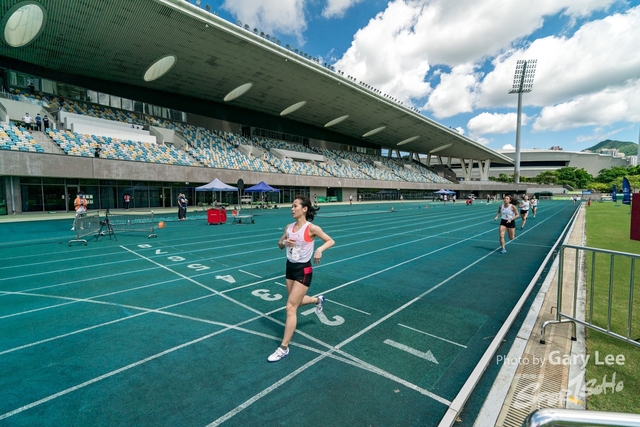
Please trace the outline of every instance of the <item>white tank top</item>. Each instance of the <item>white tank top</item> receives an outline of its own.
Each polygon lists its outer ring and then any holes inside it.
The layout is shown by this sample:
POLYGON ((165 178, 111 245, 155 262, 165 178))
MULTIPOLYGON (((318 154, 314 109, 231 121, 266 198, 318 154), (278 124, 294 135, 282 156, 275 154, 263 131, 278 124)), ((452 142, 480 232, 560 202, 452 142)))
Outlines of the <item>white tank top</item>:
POLYGON ((287 247, 287 258, 290 262, 297 263, 305 263, 310 260, 314 249, 314 239, 310 236, 309 227, 311 223, 307 222, 296 232, 293 231, 296 223, 291 224, 287 229, 286 235, 287 239, 295 238, 296 243, 294 247, 287 247))
POLYGON ((524 211, 528 211, 530 207, 530 203, 529 201, 523 200, 521 204, 520 209, 524 211))
POLYGON ((502 205, 501 206, 501 219, 506 220, 512 220, 515 218, 515 214, 513 211, 512 206, 510 203, 506 208, 504 204, 502 205))

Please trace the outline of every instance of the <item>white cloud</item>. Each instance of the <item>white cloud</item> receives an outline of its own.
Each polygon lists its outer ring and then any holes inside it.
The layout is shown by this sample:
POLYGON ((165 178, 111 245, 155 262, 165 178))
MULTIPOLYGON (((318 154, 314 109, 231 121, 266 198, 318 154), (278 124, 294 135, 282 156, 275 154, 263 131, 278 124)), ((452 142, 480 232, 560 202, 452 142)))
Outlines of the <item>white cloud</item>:
MULTIPOLYGON (((504 114, 496 113, 490 113, 484 112, 470 119, 467 124, 471 137, 489 134, 504 134, 516 131, 517 121, 517 113, 508 113, 504 114)), ((529 118, 526 114, 522 114, 521 121, 522 126, 526 125, 529 119, 529 118)))
POLYGON ((494 70, 488 74, 481 84, 477 108, 488 108, 502 106, 514 106, 517 100, 516 94, 509 94, 517 59, 537 59, 536 73, 532 92, 524 95, 523 102, 527 105, 545 106, 551 104, 565 102, 577 96, 607 90, 614 86, 623 86, 627 80, 637 77, 640 69, 640 57, 637 53, 636 43, 640 38, 640 7, 636 7, 623 14, 614 14, 599 20, 586 23, 570 37, 551 36, 533 41, 526 49, 509 51, 493 60, 494 70))
MULTIPOLYGON (((480 0, 391 0, 387 8, 356 33, 351 46, 336 64, 337 68, 407 103, 423 103, 439 118, 470 111, 482 100, 476 100, 476 84, 471 82, 480 78, 476 75, 478 64, 512 49, 512 45, 520 43, 544 24, 544 18, 561 13, 575 18, 587 16, 594 11, 606 9, 618 0, 480 0), (432 87, 425 82, 428 73, 434 64, 443 64, 455 70, 441 75, 442 90, 436 89, 427 102, 432 87), (450 96, 444 86, 450 89, 455 82, 462 82, 464 89, 450 96), (458 70, 460 66, 466 67, 467 77, 458 70)), ((515 102, 506 96, 513 74, 513 67, 510 61, 505 65, 498 92, 492 86, 483 86, 486 100, 483 105, 494 105, 496 97, 502 104, 515 102)), ((501 57, 496 66, 507 60, 501 57)), ((335 0, 337 5, 342 2, 335 0)))
POLYGON ((576 138, 576 142, 580 143, 589 142, 599 142, 607 139, 611 139, 615 135, 626 130, 620 128, 609 131, 606 131, 602 128, 599 127, 594 129, 592 133, 588 135, 580 135, 576 138))
POLYGON ((511 144, 505 144, 502 148, 502 150, 507 150, 512 151, 510 150, 515 150, 515 147, 511 144))
POLYGON ((327 0, 327 3, 325 7, 322 12, 322 16, 326 18, 338 18, 344 16, 345 12, 350 8, 355 5, 363 1, 364 0, 327 0))
POLYGON ((427 109, 433 111, 436 118, 442 118, 449 117, 464 112, 472 112, 475 101, 474 94, 478 81, 478 77, 473 72, 473 64, 465 64, 453 68, 451 73, 440 75, 440 83, 431 94, 425 106, 427 109))
POLYGON ((429 61, 421 55, 416 54, 416 41, 411 30, 412 23, 415 18, 414 10, 409 4, 397 1, 389 4, 388 8, 372 19, 366 27, 357 32, 351 46, 340 60, 335 63, 335 67, 363 82, 369 84, 387 94, 404 101, 414 98, 422 97, 431 91, 430 84, 423 80, 429 69, 429 61))
POLYGON ((243 23, 266 33, 292 35, 302 44, 303 40, 302 34, 307 29, 307 24, 304 13, 305 0, 225 0, 222 7, 231 13, 243 23))
POLYGON ((594 94, 584 95, 560 104, 543 108, 533 127, 533 131, 557 131, 585 126, 607 125, 619 122, 640 122, 640 79, 629 80, 625 86, 607 88, 594 94))

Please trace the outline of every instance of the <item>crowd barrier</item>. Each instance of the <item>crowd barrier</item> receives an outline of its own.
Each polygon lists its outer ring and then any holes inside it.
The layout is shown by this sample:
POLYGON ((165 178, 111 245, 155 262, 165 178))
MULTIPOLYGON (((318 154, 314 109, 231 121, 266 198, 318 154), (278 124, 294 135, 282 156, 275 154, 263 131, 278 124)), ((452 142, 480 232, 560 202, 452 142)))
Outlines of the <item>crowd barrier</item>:
POLYGON ((114 232, 138 232, 149 233, 148 238, 157 237, 154 231, 155 223, 153 210, 149 214, 110 214, 108 211, 105 221, 107 221, 114 232))
POLYGON ((72 243, 83 243, 87 246, 87 241, 84 237, 91 235, 95 235, 100 232, 101 226, 99 211, 94 211, 92 212, 79 214, 75 216, 73 227, 76 234, 76 238, 69 241, 68 244, 70 247, 72 243))

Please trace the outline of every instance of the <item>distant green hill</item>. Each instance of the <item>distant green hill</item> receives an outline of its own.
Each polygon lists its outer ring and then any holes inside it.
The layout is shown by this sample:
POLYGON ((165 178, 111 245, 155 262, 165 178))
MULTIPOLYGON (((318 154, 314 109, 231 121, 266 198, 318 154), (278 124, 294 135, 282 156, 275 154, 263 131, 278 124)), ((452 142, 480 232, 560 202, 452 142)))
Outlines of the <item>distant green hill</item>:
POLYGON ((588 151, 595 152, 600 149, 609 148, 614 148, 628 156, 634 155, 638 155, 638 144, 628 141, 605 140, 591 147, 582 151, 588 151))

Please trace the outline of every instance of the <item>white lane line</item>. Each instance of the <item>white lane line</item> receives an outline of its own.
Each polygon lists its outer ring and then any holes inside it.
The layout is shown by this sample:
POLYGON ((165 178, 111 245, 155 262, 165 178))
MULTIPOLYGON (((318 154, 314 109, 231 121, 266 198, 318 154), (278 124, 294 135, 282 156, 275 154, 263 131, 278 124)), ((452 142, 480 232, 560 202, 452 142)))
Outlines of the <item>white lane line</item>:
POLYGON ((437 339, 444 341, 463 348, 467 348, 467 346, 446 339, 417 329, 401 324, 397 324, 400 326, 417 332, 437 339))
MULTIPOLYGON (((495 253, 497 249, 490 252, 449 277, 401 306, 381 318, 345 340, 334 347, 340 348, 357 338, 408 307, 453 279, 478 263, 495 253)), ((462 240, 457 243, 452 244, 438 249, 431 252, 401 263, 394 267, 391 267, 384 270, 388 270, 395 268, 412 261, 453 246, 462 243, 475 237, 495 230, 490 230, 462 240)))
POLYGON ((235 408, 211 423, 206 426, 208 427, 215 427, 225 422, 261 398, 267 395, 299 374, 305 371, 327 356, 328 355, 321 355, 316 358, 308 362, 279 380, 273 384, 235 408))
POLYGON ((335 304, 349 309, 354 311, 362 313, 366 315, 371 315, 370 313, 363 311, 347 305, 337 302, 334 300, 326 299, 325 297, 325 302, 330 302, 333 304, 335 304))
MULTIPOLYGON (((494 253, 494 250, 438 284, 434 286, 422 294, 362 330, 339 344, 331 348, 327 353, 332 353, 340 350, 342 347, 389 318, 396 314, 457 276, 494 253)), ((321 356, 304 365, 300 368, 254 396, 215 421, 208 425, 208 427, 216 426, 229 419, 248 407, 255 402, 288 381, 299 373, 323 359, 326 356, 321 356)), ((457 245, 481 235, 495 230, 492 229, 444 247, 411 259, 379 271, 378 273, 371 274, 364 277, 369 277, 398 267, 450 247, 457 245)), ((424 394, 448 406, 451 402, 427 390, 423 390, 424 394)), ((363 279, 357 279, 357 280, 341 285, 333 289, 334 290, 363 279)), ((346 357, 351 357, 348 353, 346 357)))
POLYGON ((25 405, 7 413, 0 415, 0 420, 8 418, 19 413, 37 406, 72 392, 103 380, 158 358, 207 339, 226 331, 228 329, 222 329, 215 332, 198 338, 166 350, 118 369, 110 372, 77 385, 66 389, 29 404, 25 405))
POLYGON ((255 274, 242 270, 237 270, 245 274, 258 278, 262 278, 262 276, 259 276, 255 274))
MULTIPOLYGON (((46 398, 20 408, 0 416, 0 420, 16 414, 25 410, 46 402, 68 393, 106 378, 146 362, 154 359, 163 355, 184 347, 191 343, 195 343, 216 335, 231 328, 227 328, 222 330, 182 345, 155 355, 114 371, 88 381, 79 385, 62 391, 46 398)), ((466 268, 451 276, 447 279, 424 293, 418 298, 413 300, 376 322, 374 324, 354 335, 337 346, 330 349, 329 352, 315 359, 317 361, 321 360, 329 355, 329 354, 337 351, 343 353, 339 347, 343 346, 357 337, 360 336, 380 323, 414 302, 418 299, 434 290, 455 277, 493 253, 493 251, 470 265, 466 268)), ((213 293, 221 296, 237 304, 246 308, 250 311, 260 315, 257 317, 264 316, 281 325, 283 323, 263 314, 256 310, 230 298, 225 295, 198 282, 171 269, 129 249, 123 246, 119 246, 129 252, 177 275, 197 285, 209 290, 213 293)), ((387 271, 391 269, 423 257, 471 239, 477 236, 472 236, 459 242, 412 259, 399 264, 393 267, 387 268, 381 271, 387 271)), ((423 394, 427 395, 440 402, 448 405, 451 403, 440 397, 426 390, 423 390, 423 394)), ((252 402, 247 401, 247 402, 239 407, 241 410, 250 405, 252 402)), ((437 235, 431 236, 415 240, 418 241, 437 236, 437 235)), ((488 231, 478 234, 479 235, 485 234, 493 230, 488 230, 488 231)), ((358 279, 349 283, 354 283, 363 279, 358 279)), ((377 372, 381 371, 379 368, 373 367, 377 372)), ((400 382, 410 384, 410 383, 400 379, 400 382)), ((471 227, 470 225, 466 227, 461 227, 460 229, 471 227)), ((418 387, 416 385, 412 385, 414 389, 418 387)), ((365 363, 363 366, 372 366, 365 363)), ((399 246, 399 244, 386 249, 399 246)), ((247 322, 255 320, 250 318, 247 322)), ((331 347, 326 344, 321 343, 325 346, 331 347)), ((348 285, 346 284, 339 286, 342 287, 348 285)), ((347 354, 348 358, 353 356, 347 354)), ((379 252, 377 251, 373 251, 369 253, 379 252)), ((351 258, 356 258, 360 256, 356 256, 351 258)), ((371 277, 373 274, 365 277, 371 277)), ((319 341, 314 339, 316 342, 320 343, 319 341)), ((312 366, 308 364, 304 366, 312 366)), ((309 336, 306 334, 300 334, 303 335, 309 336)), ((240 323, 244 324, 245 322, 240 323)))
POLYGON ((426 353, 405 345, 389 339, 386 339, 383 343, 398 349, 404 351, 417 357, 419 357, 436 364, 440 364, 438 362, 429 349, 426 353))

